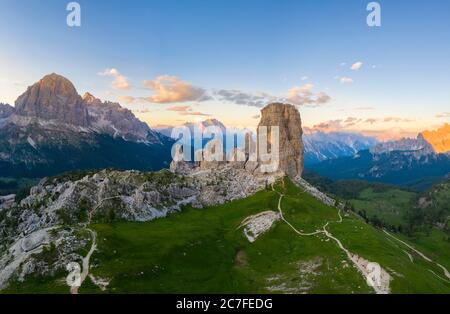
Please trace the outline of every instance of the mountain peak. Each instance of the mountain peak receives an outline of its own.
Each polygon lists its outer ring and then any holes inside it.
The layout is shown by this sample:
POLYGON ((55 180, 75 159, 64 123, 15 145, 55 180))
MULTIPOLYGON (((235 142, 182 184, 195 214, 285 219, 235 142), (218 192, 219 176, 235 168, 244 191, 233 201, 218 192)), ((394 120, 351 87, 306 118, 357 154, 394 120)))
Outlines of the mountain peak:
POLYGON ((421 133, 421 135, 433 148, 437 153, 443 153, 450 152, 450 124, 446 123, 442 127, 436 130, 432 131, 425 131, 421 133))
POLYGON ((73 84, 66 78, 55 73, 53 73, 45 76, 36 83, 28 88, 15 102, 16 114, 24 116, 38 118, 48 120, 56 120, 65 123, 82 126, 88 126, 89 122, 88 112, 81 98, 78 94, 73 84))
POLYGON ((82 98, 85 103, 89 105, 94 105, 101 104, 102 102, 100 99, 92 95, 91 93, 87 92, 83 95, 83 97, 82 98))

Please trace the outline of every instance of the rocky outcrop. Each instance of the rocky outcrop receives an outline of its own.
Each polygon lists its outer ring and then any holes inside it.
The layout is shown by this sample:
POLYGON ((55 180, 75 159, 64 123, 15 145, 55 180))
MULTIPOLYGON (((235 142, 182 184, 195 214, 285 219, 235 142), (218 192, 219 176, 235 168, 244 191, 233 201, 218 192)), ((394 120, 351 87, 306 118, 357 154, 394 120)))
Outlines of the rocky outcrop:
POLYGON ((16 114, 29 117, 38 118, 45 120, 56 120, 60 122, 80 126, 89 126, 89 117, 87 108, 82 99, 71 82, 62 76, 53 73, 44 77, 40 81, 29 87, 26 92, 21 95, 15 102, 16 114))
MULTIPOLYGON (((267 127, 267 139, 270 144, 271 138, 271 133, 272 127, 277 126, 279 129, 279 161, 278 170, 282 171, 292 178, 294 178, 301 175, 303 171, 304 153, 302 138, 302 131, 300 114, 299 113, 295 106, 289 104, 273 103, 265 107, 261 111, 261 119, 258 128, 258 149, 260 146, 259 139, 260 141, 260 127, 267 127)), ((258 158, 261 163, 261 152, 258 152, 258 158)))

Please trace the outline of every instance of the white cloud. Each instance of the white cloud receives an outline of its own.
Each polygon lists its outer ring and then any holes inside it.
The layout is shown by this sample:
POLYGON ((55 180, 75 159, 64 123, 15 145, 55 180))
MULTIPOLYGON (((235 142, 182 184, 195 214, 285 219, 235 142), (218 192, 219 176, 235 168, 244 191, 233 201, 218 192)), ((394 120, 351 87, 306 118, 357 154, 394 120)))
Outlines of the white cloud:
POLYGON ((125 90, 130 89, 130 85, 126 76, 121 75, 119 71, 115 68, 108 68, 98 73, 98 75, 103 76, 107 76, 112 77, 115 79, 112 83, 112 88, 121 90, 125 90))
POLYGON ((340 83, 344 84, 347 83, 352 83, 354 82, 352 78, 348 77, 344 77, 346 76, 340 78, 340 83))
POLYGON ((363 63, 359 61, 355 63, 351 66, 351 70, 355 70, 356 71, 360 69, 363 65, 363 63))

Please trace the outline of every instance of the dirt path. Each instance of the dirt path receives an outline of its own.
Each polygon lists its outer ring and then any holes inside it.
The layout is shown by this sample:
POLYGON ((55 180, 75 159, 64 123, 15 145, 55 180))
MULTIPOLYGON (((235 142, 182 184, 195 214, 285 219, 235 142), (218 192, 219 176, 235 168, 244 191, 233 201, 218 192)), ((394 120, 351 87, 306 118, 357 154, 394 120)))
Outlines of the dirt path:
POLYGON ((430 258, 426 256, 415 248, 407 243, 396 237, 385 230, 383 230, 384 232, 385 233, 396 240, 404 245, 416 253, 420 256, 427 261, 436 265, 442 269, 446 277, 450 279, 450 274, 448 270, 445 267, 438 263, 434 261, 430 258))
MULTIPOLYGON (((340 208, 338 211, 339 220, 335 221, 328 221, 322 228, 311 233, 303 233, 298 230, 289 222, 285 218, 282 211, 281 204, 282 199, 284 196, 283 194, 275 190, 272 183, 272 190, 279 195, 278 208, 281 218, 288 226, 301 236, 312 236, 322 234, 335 241, 340 249, 345 253, 347 257, 355 266, 367 281, 370 274, 366 266, 371 263, 361 258, 357 255, 352 253, 346 248, 344 246, 340 240, 332 235, 327 229, 327 228, 330 223, 340 223, 343 221, 340 208)), ((387 275, 387 285, 385 281, 382 286, 372 285, 371 286, 377 294, 385 294, 390 292, 389 287, 389 275, 385 272, 385 279, 387 275)))
POLYGON ((120 196, 115 196, 101 199, 98 203, 92 210, 88 212, 88 222, 84 225, 86 230, 91 234, 92 242, 91 247, 89 251, 82 261, 82 271, 81 275, 80 286, 73 286, 70 290, 71 294, 78 294, 79 289, 87 277, 90 276, 89 272, 90 266, 90 259, 97 247, 96 236, 96 232, 87 227, 91 224, 93 212, 99 207, 100 207, 103 202, 107 200, 120 198, 120 196))
POLYGON ((80 281, 80 286, 72 286, 70 290, 71 294, 78 294, 78 290, 81 286, 89 274, 90 264, 90 259, 92 255, 96 249, 97 246, 96 241, 96 233, 92 230, 87 228, 86 230, 87 230, 91 233, 92 241, 91 247, 89 251, 82 261, 82 271, 80 281))

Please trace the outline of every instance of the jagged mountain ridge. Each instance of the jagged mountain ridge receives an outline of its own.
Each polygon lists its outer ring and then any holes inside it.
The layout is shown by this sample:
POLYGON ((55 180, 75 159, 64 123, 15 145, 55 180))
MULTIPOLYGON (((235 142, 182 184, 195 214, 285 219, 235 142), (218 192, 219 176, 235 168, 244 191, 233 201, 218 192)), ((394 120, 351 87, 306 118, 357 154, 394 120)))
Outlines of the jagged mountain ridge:
POLYGON ((325 160, 354 155, 360 151, 368 149, 372 147, 379 142, 374 138, 355 133, 335 132, 331 132, 327 133, 319 131, 314 131, 312 132, 306 132, 303 134, 303 138, 305 149, 305 166, 313 165, 325 160))
POLYGON ((337 159, 327 160, 309 167, 313 171, 319 174, 336 180, 343 179, 362 179, 370 181, 409 186, 420 190, 425 189, 446 176, 450 173, 450 152, 445 150, 450 133, 450 129, 447 124, 436 131, 430 132, 426 131, 418 134, 417 138, 413 139, 409 138, 404 138, 400 140, 380 143, 366 150, 363 150, 353 156, 341 157, 337 159))
POLYGON ((0 120, 0 170, 3 176, 20 177, 39 177, 51 175, 70 170, 99 169, 108 167, 124 169, 157 170, 168 166, 171 159, 170 149, 173 141, 153 130, 145 123, 137 119, 131 111, 121 107, 118 103, 104 102, 87 93, 83 99, 68 79, 54 73, 46 76, 30 87, 17 99, 15 107, 2 106, 5 118, 0 120))

